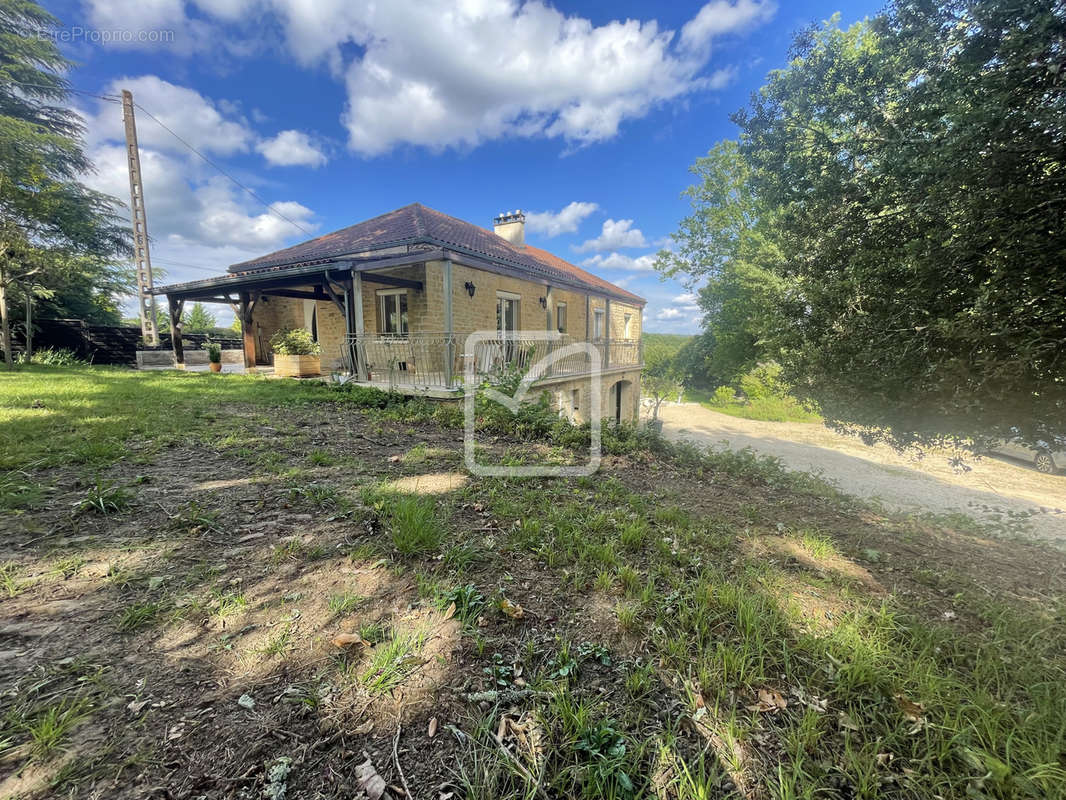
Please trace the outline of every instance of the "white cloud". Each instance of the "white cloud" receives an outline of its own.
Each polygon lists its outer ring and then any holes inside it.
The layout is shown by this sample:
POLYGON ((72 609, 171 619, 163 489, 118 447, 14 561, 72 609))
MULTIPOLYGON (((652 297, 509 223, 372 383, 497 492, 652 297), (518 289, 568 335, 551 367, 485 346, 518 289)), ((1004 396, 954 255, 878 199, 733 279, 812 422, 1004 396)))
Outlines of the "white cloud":
MULTIPOLYGON (((182 0, 138 0, 134 3, 124 0, 94 0, 86 3, 89 21, 93 28, 102 31, 121 31, 142 32, 164 30, 186 22, 182 0)), ((133 42, 110 41, 106 43, 117 47, 133 45, 133 42)), ((149 43, 137 41, 138 45, 145 45, 149 43)))
POLYGON ((630 271, 647 272, 654 271, 655 254, 646 254, 636 258, 616 252, 612 252, 608 255, 598 254, 582 261, 582 266, 594 271, 602 269, 614 269, 630 271))
POLYGON ((473 0, 457 4, 451 0, 396 0, 386 3, 354 3, 349 0, 196 0, 196 13, 179 0, 143 0, 123 15, 128 4, 112 0, 85 0, 96 23, 175 28, 178 40, 211 52, 221 47, 233 54, 264 46, 261 40, 278 28, 292 57, 305 67, 324 63, 345 82, 348 98, 342 117, 352 150, 371 157, 405 144, 435 148, 474 146, 487 140, 509 137, 557 137, 576 147, 612 138, 626 120, 643 117, 656 106, 696 91, 718 89, 730 80, 728 69, 705 75, 712 38, 766 21, 776 10, 769 0, 712 0, 677 33, 661 29, 656 21, 614 20, 598 25, 578 15, 567 15, 539 0, 473 0), (201 36, 205 16, 229 23, 226 30, 201 36), (247 24, 254 7, 256 23, 247 24))
POLYGON ((669 307, 662 309, 655 315, 655 319, 663 321, 682 319, 685 316, 683 312, 676 308, 669 307))
POLYGON ((739 68, 735 66, 730 66, 716 70, 712 73, 707 82, 708 87, 714 90, 720 90, 733 83, 739 74, 739 68))
POLYGON ((745 29, 769 21, 778 8, 772 0, 713 0, 701 8, 697 15, 682 27, 681 36, 681 46, 692 51, 705 50, 715 37, 745 29))
POLYGON ((625 248, 632 248, 647 247, 647 242, 643 233, 638 229, 632 228, 633 219, 624 219, 620 220, 608 219, 603 223, 601 235, 593 239, 588 240, 575 249, 580 252, 615 250, 625 248))
MULTIPOLYGON (((309 236, 278 215, 294 221, 304 230, 315 231, 314 211, 292 200, 276 200, 269 211, 169 136, 159 137, 155 132, 163 130, 139 115, 140 160, 153 263, 166 273, 157 279, 157 283, 183 282, 223 274, 228 265, 253 258, 309 236)), ((137 98, 160 92, 145 102, 160 103, 157 110, 186 138, 204 152, 223 154, 247 150, 257 137, 242 121, 227 119, 220 105, 190 90, 148 76, 132 81, 137 98), (215 120, 217 135, 213 138, 206 135, 206 120, 215 120)), ((112 103, 103 103, 94 111, 82 112, 87 124, 88 154, 97 170, 83 178, 89 186, 128 202, 129 186, 121 115, 112 103)))
MULTIPOLYGON (((256 136, 244 119, 234 116, 235 107, 231 104, 206 98, 195 90, 170 83, 154 75, 114 79, 104 92, 117 95, 124 89, 130 90, 136 104, 141 106, 187 143, 202 152, 226 155, 248 151, 256 136)), ((115 104, 105 103, 100 105, 98 112, 87 119, 87 142, 91 145, 108 140, 121 140, 124 135, 121 109, 115 104)), ((141 146, 168 152, 187 153, 184 145, 141 110, 136 110, 138 142, 141 146)))
POLYGON ((526 212, 526 226, 529 231, 543 234, 549 238, 565 233, 575 233, 582 221, 598 209, 598 204, 591 202, 573 201, 558 211, 526 212))
POLYGON ((327 157, 323 151, 313 143, 308 134, 295 130, 286 130, 278 133, 275 137, 261 141, 256 145, 256 149, 263 155, 270 164, 278 166, 308 166, 314 168, 322 166, 327 162, 327 157))
POLYGON ((673 302, 675 306, 685 312, 695 312, 699 311, 698 298, 694 293, 686 292, 674 297, 673 302))

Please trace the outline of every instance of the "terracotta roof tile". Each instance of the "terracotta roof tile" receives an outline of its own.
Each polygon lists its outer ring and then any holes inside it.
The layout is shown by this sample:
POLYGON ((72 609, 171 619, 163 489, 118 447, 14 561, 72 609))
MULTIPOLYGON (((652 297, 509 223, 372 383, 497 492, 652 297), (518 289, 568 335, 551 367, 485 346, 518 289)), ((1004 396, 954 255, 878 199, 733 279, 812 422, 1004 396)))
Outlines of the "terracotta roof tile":
POLYGON ((468 222, 415 203, 368 220, 258 258, 230 266, 230 273, 249 274, 396 246, 431 244, 463 250, 515 267, 537 277, 574 283, 643 304, 643 299, 546 251, 530 246, 519 248, 492 232, 468 222))

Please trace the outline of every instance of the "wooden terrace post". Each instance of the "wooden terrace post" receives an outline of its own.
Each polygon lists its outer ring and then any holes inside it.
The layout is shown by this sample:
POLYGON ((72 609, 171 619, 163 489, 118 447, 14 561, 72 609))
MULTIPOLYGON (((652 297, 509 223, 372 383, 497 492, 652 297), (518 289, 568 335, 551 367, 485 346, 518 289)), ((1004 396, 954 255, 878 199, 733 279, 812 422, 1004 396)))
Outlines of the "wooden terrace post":
POLYGON ((350 288, 347 293, 348 312, 347 316, 349 327, 348 334, 356 337, 352 349, 354 356, 356 374, 359 380, 364 381, 368 379, 366 367, 363 355, 363 343, 360 339, 364 333, 363 300, 363 285, 361 274, 353 267, 351 271, 351 277, 350 288))
POLYGON ((249 292, 239 292, 239 315, 241 323, 243 341, 244 363, 246 369, 254 369, 256 365, 256 343, 252 319, 255 301, 249 292))

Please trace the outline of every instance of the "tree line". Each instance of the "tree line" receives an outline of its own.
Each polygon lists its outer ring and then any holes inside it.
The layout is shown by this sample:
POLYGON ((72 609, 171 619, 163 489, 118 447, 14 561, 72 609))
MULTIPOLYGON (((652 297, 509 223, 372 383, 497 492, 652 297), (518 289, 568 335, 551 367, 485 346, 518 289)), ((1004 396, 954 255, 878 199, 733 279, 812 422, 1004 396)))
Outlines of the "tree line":
POLYGON ((23 0, 0 0, 0 336, 5 364, 13 366, 12 340, 13 308, 22 309, 21 322, 32 334, 34 308, 41 305, 53 315, 74 317, 96 322, 117 322, 120 317, 118 298, 133 291, 135 277, 126 260, 131 254, 129 224, 122 218, 120 201, 86 187, 81 179, 94 168, 83 150, 83 120, 68 104, 70 88, 65 76, 73 64, 62 56, 48 32, 56 30, 57 20, 34 3, 23 0))
POLYGON ((842 29, 837 18, 796 35, 786 67, 776 70, 733 118, 739 137, 718 143, 691 168, 697 181, 685 192, 693 207, 657 260, 659 270, 697 290, 705 328, 698 345, 702 373, 726 384, 763 362, 777 362, 794 396, 817 404, 829 422, 899 444, 949 437, 1000 437, 1017 430, 1032 440, 1066 433, 1066 6, 1053 0, 897 0, 876 16, 842 29))

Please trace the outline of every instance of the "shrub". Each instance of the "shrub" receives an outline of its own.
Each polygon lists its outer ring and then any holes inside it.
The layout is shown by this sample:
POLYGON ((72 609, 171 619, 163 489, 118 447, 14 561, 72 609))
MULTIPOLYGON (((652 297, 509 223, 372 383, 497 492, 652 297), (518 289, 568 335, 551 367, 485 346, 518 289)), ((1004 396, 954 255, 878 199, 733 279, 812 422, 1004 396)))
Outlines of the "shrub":
POLYGON ((320 354, 320 344, 314 341, 309 330, 302 328, 294 329, 283 329, 276 332, 269 340, 270 346, 276 354, 299 356, 303 355, 316 356, 320 354))
POLYGON ((405 556, 424 555, 436 551, 439 547, 443 534, 443 526, 437 515, 435 503, 430 498, 408 495, 396 496, 388 510, 392 539, 396 549, 405 556))
POLYGON ((28 360, 23 353, 18 359, 19 363, 27 363, 46 366, 69 366, 86 365, 87 363, 72 350, 64 348, 43 348, 35 351, 28 360))
POLYGON ((716 404, 727 405, 736 402, 736 397, 733 388, 729 386, 719 386, 714 392, 712 402, 716 404))
POLYGON ((222 349, 218 343, 212 342, 208 342, 207 345, 208 358, 211 363, 221 363, 222 349))

